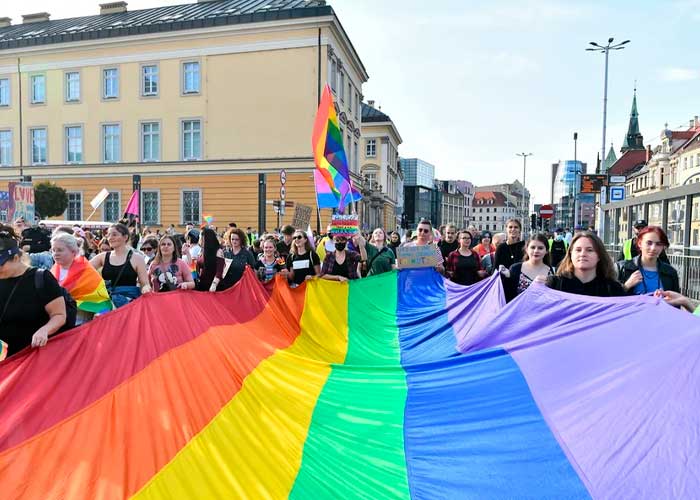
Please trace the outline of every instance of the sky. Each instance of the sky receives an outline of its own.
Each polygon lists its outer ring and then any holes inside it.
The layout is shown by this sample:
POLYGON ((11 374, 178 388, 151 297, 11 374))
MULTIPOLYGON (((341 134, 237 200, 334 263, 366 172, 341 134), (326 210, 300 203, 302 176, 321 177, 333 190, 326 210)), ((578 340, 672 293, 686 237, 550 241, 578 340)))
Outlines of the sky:
MULTIPOLYGON (((469 180, 478 186, 522 180, 524 162, 515 153, 533 153, 527 160, 526 185, 532 192, 532 203, 549 203, 551 164, 574 158, 573 132, 578 132, 577 159, 586 162, 591 173, 602 144, 604 54, 584 51, 590 41, 604 44, 610 36, 616 41, 631 40, 625 49, 610 54, 606 151, 612 142, 618 154, 627 130, 634 88, 636 81, 640 128, 646 144, 656 145, 666 122, 672 130, 686 128, 693 116, 700 115, 700 65, 695 38, 700 20, 700 0, 631 1, 501 0, 486 2, 471 0, 328 0, 350 38, 370 76, 362 92, 392 118, 404 141, 399 150, 402 157, 418 157, 435 165, 437 178, 469 180)), ((21 14, 48 11, 56 19, 99 13, 99 0, 25 0, 21 2, 2 1, 0 14, 21 23, 21 14)), ((186 3, 181 0, 129 0, 129 10, 186 3)))

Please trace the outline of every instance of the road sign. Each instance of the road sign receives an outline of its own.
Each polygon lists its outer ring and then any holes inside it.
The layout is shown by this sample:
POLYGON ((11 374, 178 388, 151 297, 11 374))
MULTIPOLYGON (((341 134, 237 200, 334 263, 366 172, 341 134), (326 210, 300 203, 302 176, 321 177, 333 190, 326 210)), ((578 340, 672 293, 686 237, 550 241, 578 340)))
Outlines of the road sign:
POLYGON ((280 199, 283 200, 285 199, 286 193, 286 188, 283 184, 280 188, 280 199))
POLYGON ((593 175, 581 175, 581 186, 580 193, 585 194, 592 194, 600 192, 602 186, 606 186, 608 179, 606 175, 591 174, 593 175))
POLYGON ((623 184, 627 181, 625 176, 610 176, 609 179, 609 183, 614 184, 623 184))
POLYGON ((284 169, 283 168, 280 172, 280 182, 282 185, 286 184, 286 170, 284 169))
POLYGON ((540 206, 539 215, 544 219, 549 219, 553 217, 554 213, 554 209, 552 205, 547 204, 540 206))
POLYGON ((610 188, 610 202, 623 201, 625 197, 625 190, 624 186, 613 186, 611 187, 610 188))

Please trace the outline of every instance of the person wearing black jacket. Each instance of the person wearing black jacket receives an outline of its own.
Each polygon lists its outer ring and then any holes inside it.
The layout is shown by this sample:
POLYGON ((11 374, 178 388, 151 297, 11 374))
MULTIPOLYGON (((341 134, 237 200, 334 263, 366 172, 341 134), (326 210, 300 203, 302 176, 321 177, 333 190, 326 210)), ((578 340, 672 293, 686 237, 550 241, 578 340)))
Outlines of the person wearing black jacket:
POLYGON ((680 292, 679 279, 677 272, 671 265, 661 260, 660 255, 670 243, 663 229, 655 226, 649 226, 640 230, 636 240, 640 243, 641 254, 618 263, 618 279, 623 285, 627 293, 631 295, 642 295, 661 290, 680 292))
POLYGON ((501 265, 508 269, 514 264, 522 261, 524 254, 525 242, 520 240, 522 229, 521 222, 517 219, 509 219, 506 224, 506 230, 507 238, 506 242, 500 244, 496 249, 493 268, 498 270, 501 265))
MULTIPOLYGON (((560 265, 555 276, 551 276, 546 280, 547 286, 553 289, 574 294, 602 297, 608 297, 625 296, 625 290, 617 280, 617 275, 613 261, 608 255, 602 242, 598 236, 591 232, 583 232, 574 236, 566 256, 560 265)), ((539 276, 537 280, 543 279, 539 276)))
MULTIPOLYGON (((638 235, 640 231, 648 226, 647 220, 636 220, 633 226, 633 238, 624 241, 622 249, 619 254, 617 260, 619 261, 630 260, 640 254, 639 247, 637 243, 638 239, 638 235)), ((663 262, 669 263, 668 257, 664 249, 659 256, 659 259, 663 262)))

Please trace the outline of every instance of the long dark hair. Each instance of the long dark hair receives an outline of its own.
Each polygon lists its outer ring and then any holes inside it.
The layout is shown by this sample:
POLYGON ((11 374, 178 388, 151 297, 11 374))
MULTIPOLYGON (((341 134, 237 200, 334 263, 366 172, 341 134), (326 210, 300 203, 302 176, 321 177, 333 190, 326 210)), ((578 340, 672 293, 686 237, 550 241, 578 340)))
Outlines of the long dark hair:
POLYGON ((530 242, 535 241, 539 242, 543 244, 545 249, 545 254, 543 258, 543 263, 546 265, 551 267, 551 263, 549 249, 549 242, 545 235, 541 233, 534 233, 526 240, 522 262, 526 262, 529 258, 527 252, 530 242))
POLYGON ((201 234, 203 241, 203 245, 204 267, 210 269, 216 268, 216 262, 217 254, 221 247, 217 235, 215 231, 209 228, 203 229, 201 234))
POLYGON ((573 238, 570 244, 565 257, 560 264, 556 274, 562 276, 569 278, 573 277, 575 269, 573 265, 571 254, 575 244, 579 239, 586 238, 590 240, 599 260, 596 269, 596 276, 611 280, 617 280, 617 274, 615 265, 612 259, 608 254, 605 248, 604 244, 596 234, 591 232, 586 231, 578 234, 573 238))

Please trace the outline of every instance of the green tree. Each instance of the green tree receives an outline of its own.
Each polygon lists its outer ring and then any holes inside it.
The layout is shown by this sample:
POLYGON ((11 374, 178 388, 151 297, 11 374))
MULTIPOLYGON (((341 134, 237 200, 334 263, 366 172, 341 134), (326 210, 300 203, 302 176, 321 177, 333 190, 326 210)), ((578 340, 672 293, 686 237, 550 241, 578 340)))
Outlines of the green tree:
POLYGON ((35 210, 41 217, 46 218, 60 215, 64 213, 68 206, 68 196, 65 189, 53 183, 46 181, 35 185, 35 210))

